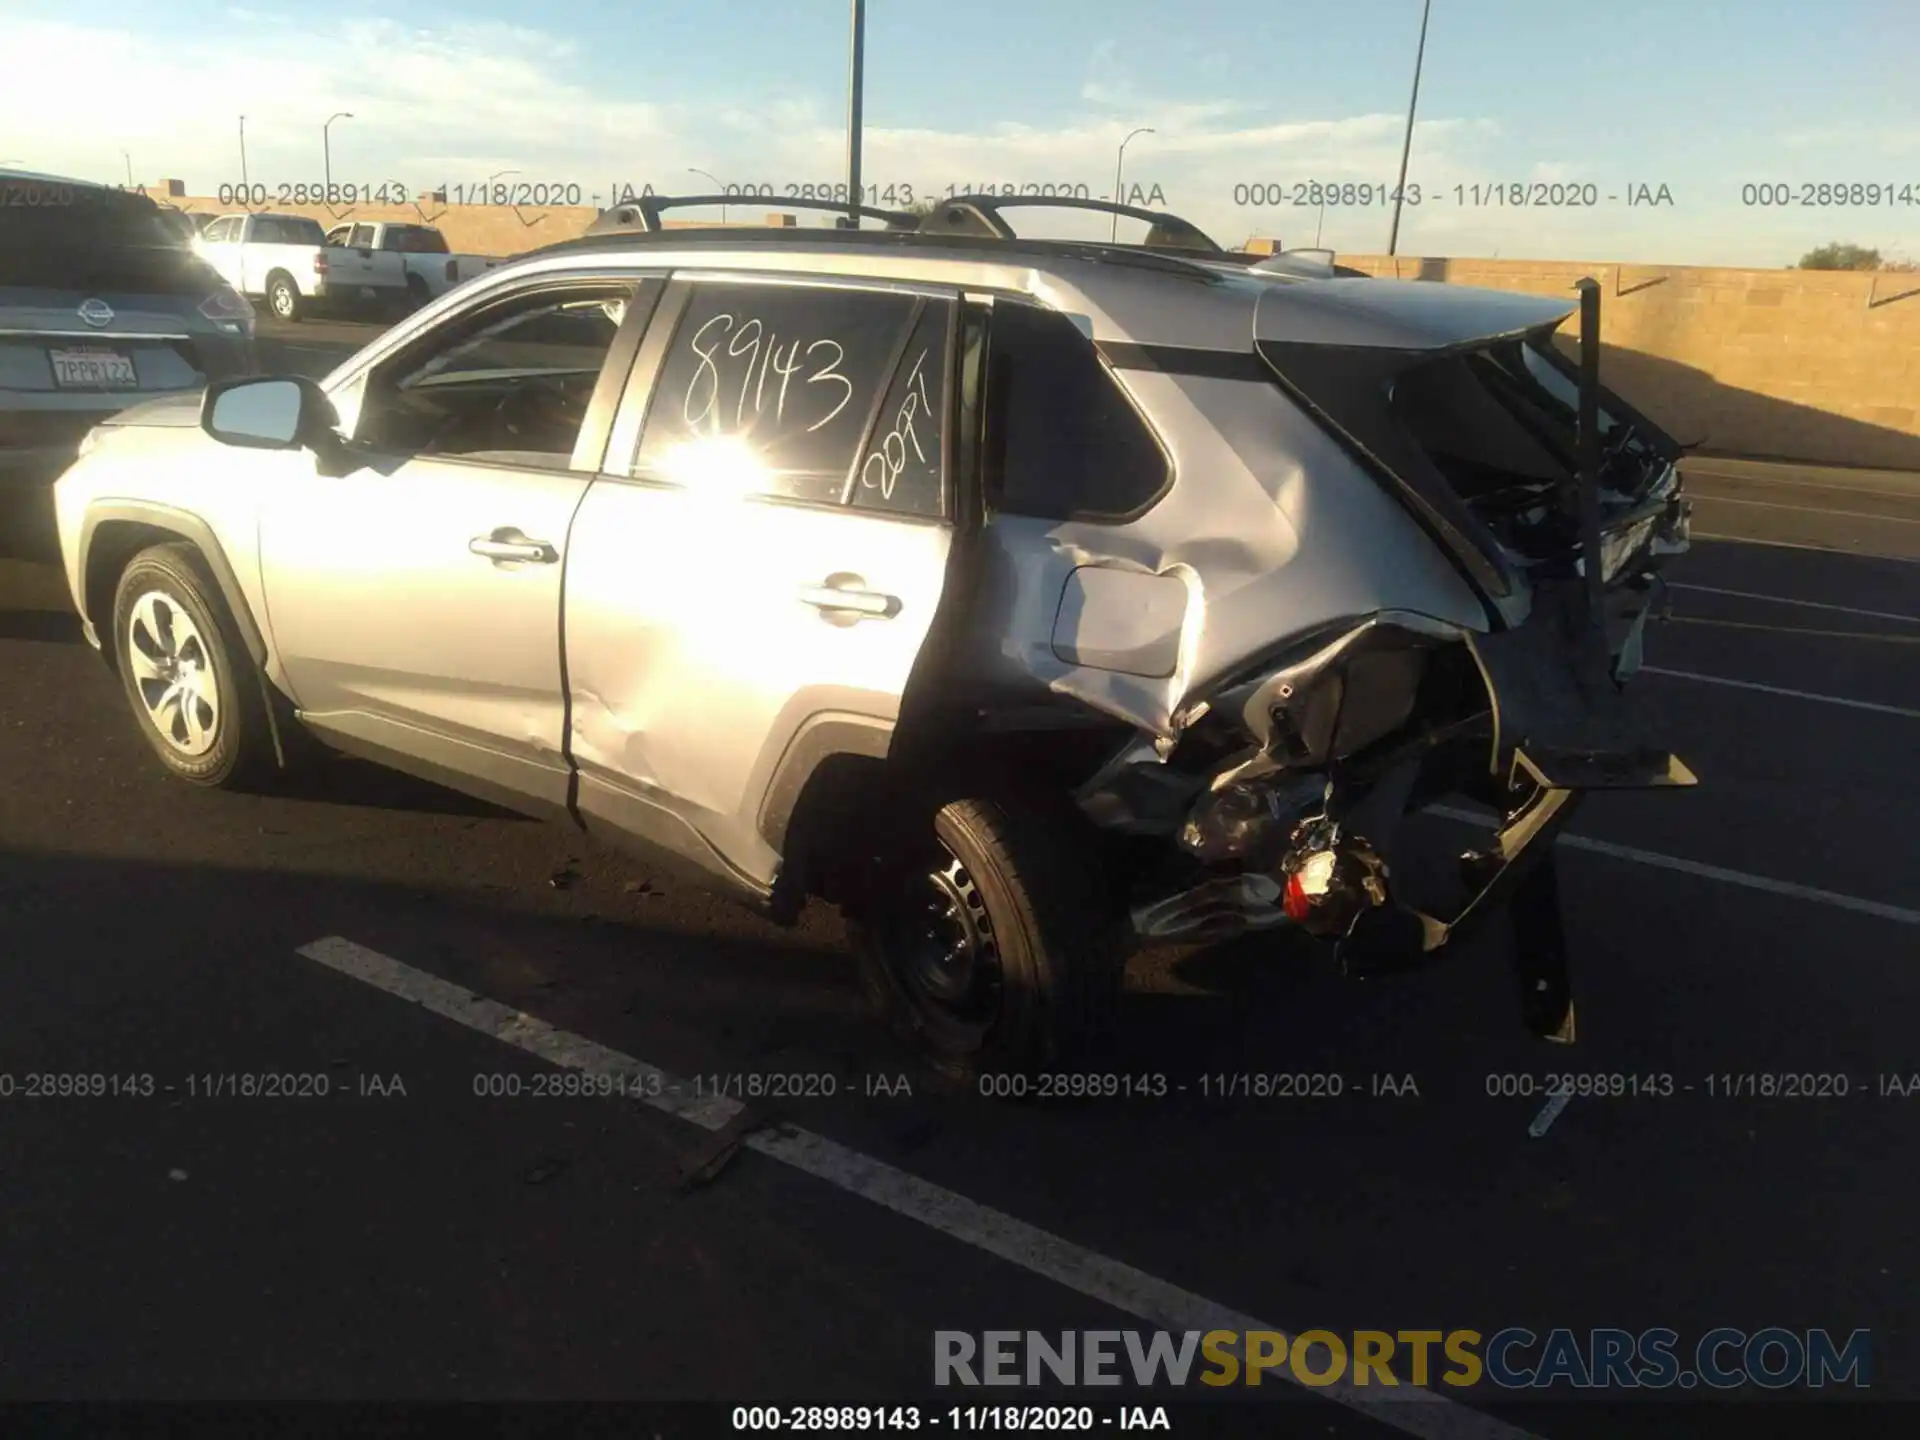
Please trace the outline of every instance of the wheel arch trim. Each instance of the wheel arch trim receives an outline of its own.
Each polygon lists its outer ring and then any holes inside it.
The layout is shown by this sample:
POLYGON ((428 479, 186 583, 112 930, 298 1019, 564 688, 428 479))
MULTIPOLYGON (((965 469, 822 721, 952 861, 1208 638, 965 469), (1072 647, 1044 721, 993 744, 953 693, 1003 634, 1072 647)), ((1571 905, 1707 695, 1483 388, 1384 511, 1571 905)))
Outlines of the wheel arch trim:
MULTIPOLYGON (((267 643, 233 567, 210 524, 189 511, 151 501, 117 498, 96 501, 88 506, 80 534, 77 563, 82 604, 81 620, 99 634, 99 618, 92 613, 92 556, 95 537, 102 526, 116 521, 137 524, 168 532, 195 545, 212 574, 254 664, 264 676, 270 660, 267 643)), ((114 658, 111 643, 101 647, 111 662, 114 658)))

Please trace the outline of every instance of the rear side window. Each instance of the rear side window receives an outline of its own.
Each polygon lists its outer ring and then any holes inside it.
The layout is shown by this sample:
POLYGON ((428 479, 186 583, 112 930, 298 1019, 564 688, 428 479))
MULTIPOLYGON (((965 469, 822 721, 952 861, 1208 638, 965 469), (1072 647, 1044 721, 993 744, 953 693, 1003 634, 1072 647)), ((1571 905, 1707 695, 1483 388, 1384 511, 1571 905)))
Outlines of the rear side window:
POLYGON ((1047 519, 1119 520, 1134 515, 1157 499, 1172 478, 1169 461, 1154 435, 1100 359, 1091 341, 1063 314, 1034 305, 997 302, 991 316, 987 349, 987 437, 982 469, 987 502, 990 509, 1047 519))
POLYGON ((321 246, 325 244, 325 234, 317 221, 300 217, 269 217, 256 217, 251 239, 255 243, 268 243, 321 246))
MULTIPOLYGON (((825 504, 889 508, 895 498, 926 493, 925 471, 908 469, 907 450, 895 446, 901 469, 891 470, 884 454, 863 488, 855 468, 872 424, 883 451, 888 434, 917 415, 902 387, 889 384, 924 306, 914 295, 812 286, 714 282, 697 286, 671 342, 653 393, 635 467, 637 474, 687 487, 825 504)), ((935 373, 923 371, 927 397, 939 398, 935 373)), ((916 435, 924 449, 932 420, 916 435)), ((926 306, 944 316, 946 306, 926 306)))
POLYGON ((406 253, 427 254, 449 254, 447 243, 438 231, 424 227, 403 225, 390 225, 384 234, 385 249, 406 253))

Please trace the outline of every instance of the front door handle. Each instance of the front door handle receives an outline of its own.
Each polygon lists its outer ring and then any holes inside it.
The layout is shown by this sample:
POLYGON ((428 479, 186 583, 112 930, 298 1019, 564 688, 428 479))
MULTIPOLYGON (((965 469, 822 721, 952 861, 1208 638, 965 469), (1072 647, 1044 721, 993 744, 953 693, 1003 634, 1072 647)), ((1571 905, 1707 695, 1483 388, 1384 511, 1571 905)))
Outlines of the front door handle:
POLYGON ((846 625, 860 618, 890 619, 899 613, 902 604, 897 596, 866 589, 860 575, 836 574, 828 577, 824 584, 803 586, 798 593, 798 600, 823 612, 823 618, 846 625))
POLYGON ((540 563, 554 563, 558 558, 557 549, 548 542, 529 539, 516 529, 505 528, 495 530, 488 535, 473 537, 469 543, 470 553, 497 561, 516 561, 540 563))

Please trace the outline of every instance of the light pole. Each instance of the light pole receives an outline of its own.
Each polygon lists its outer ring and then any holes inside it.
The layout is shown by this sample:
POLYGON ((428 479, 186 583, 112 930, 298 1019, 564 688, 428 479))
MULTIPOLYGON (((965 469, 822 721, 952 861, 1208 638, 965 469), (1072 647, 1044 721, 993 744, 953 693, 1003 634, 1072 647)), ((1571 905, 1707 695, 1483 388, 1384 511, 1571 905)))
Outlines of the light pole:
POLYGON ((848 208, 846 222, 849 228, 859 228, 859 207, 863 193, 861 170, 865 0, 852 0, 848 127, 848 208))
POLYGON ((334 191, 331 182, 330 153, 330 125, 340 118, 354 118, 351 112, 335 112, 323 125, 323 143, 324 193, 327 202, 331 203, 334 191))
POLYGON ((487 193, 490 199, 492 183, 502 176, 521 173, 518 168, 507 168, 496 172, 488 176, 486 181, 487 193))
POLYGON ((724 184, 710 172, 694 167, 688 167, 688 173, 698 174, 712 181, 716 188, 715 193, 723 196, 721 208, 722 212, 721 220, 724 226, 727 219, 727 206, 724 200, 724 184))
MULTIPOLYGON (((1128 143, 1138 135, 1157 133, 1150 127, 1139 127, 1128 134, 1118 147, 1116 163, 1116 177, 1114 193, 1114 204, 1124 203, 1121 198, 1122 193, 1124 152, 1128 143)), ((1117 241, 1117 224, 1118 216, 1117 212, 1113 214, 1110 230, 1110 241, 1117 241)))
POLYGON ((1405 133, 1388 248, 1388 255, 1397 254, 1397 241, 1417 100, 1431 0, 1423 0, 1423 12, 1411 95, 1405 133))
POLYGON ((245 203, 251 204, 251 192, 248 179, 245 140, 245 117, 242 113, 239 117, 239 130, 240 158, 242 170, 242 190, 245 203))
POLYGON ((129 152, 123 150, 123 159, 126 163, 127 181, 127 186, 129 190, 134 189, 134 183, 130 157, 129 152))

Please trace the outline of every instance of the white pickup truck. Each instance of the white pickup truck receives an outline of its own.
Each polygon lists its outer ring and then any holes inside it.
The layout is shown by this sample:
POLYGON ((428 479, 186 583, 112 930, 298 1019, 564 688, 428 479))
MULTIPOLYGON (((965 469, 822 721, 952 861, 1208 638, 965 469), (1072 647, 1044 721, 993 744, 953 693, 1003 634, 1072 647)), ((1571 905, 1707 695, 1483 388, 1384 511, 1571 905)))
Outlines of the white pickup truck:
POLYGON ((339 225, 326 233, 327 244, 383 255, 398 255, 405 269, 407 287, 416 304, 421 304, 504 262, 501 257, 451 253, 443 234, 436 228, 425 224, 394 222, 356 222, 339 225))
POLYGON ((222 216, 208 223, 191 245, 233 288, 250 297, 264 297, 273 316, 291 322, 320 306, 335 308, 356 301, 396 306, 408 300, 407 271, 399 255, 367 249, 334 247, 315 219, 294 215, 258 213, 222 216))

